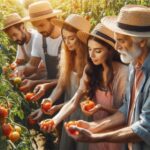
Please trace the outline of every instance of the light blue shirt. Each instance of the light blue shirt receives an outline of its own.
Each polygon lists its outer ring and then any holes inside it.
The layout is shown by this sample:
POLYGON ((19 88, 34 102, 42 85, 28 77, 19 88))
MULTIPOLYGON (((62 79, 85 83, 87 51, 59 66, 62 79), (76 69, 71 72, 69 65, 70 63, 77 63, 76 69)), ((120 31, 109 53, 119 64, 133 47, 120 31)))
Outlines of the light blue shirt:
MULTIPOLYGON (((150 150, 150 54, 149 54, 146 59, 141 69, 143 72, 144 76, 141 82, 137 95, 136 103, 134 109, 132 118, 131 123, 131 127, 134 133, 138 135, 142 140, 142 142, 133 143, 132 145, 132 149, 135 150, 150 150)), ((126 122, 127 120, 129 111, 129 107, 130 103, 132 86, 134 81, 134 77, 135 71, 133 64, 130 64, 129 69, 129 76, 126 91, 124 102, 124 103, 120 109, 118 110, 125 114, 126 122)))

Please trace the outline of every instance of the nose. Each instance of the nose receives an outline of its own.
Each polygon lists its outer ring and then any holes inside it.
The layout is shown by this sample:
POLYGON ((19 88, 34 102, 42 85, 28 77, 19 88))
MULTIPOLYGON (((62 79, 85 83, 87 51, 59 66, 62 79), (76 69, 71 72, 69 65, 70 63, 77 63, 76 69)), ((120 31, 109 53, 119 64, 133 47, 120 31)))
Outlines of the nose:
POLYGON ((66 38, 65 42, 67 45, 70 44, 69 40, 67 39, 66 38))
POLYGON ((120 43, 116 41, 115 46, 115 50, 121 50, 122 48, 120 44, 118 44, 120 43))
POLYGON ((18 39, 14 36, 13 35, 12 39, 15 43, 17 40, 18 39))
POLYGON ((92 49, 89 53, 90 58, 94 58, 94 51, 92 49))

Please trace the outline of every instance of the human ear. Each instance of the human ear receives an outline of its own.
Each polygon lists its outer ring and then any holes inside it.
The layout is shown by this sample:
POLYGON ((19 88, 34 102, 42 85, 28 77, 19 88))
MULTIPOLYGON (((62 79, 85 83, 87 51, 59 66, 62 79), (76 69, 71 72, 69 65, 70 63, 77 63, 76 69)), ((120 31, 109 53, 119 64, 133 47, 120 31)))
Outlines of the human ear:
POLYGON ((147 39, 143 39, 139 42, 139 46, 142 48, 146 46, 148 41, 147 39))

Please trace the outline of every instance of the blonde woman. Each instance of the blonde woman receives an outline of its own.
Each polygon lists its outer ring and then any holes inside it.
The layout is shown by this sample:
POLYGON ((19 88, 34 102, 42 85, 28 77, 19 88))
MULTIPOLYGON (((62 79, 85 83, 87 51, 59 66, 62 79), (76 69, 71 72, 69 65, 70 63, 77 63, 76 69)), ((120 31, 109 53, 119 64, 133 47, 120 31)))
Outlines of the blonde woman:
MULTIPOLYGON (((71 99, 71 98, 74 94, 79 86, 79 82, 82 76, 84 68, 86 64, 87 60, 87 50, 86 45, 81 42, 78 38, 76 33, 81 30, 87 32, 89 32, 90 28, 90 23, 84 18, 79 15, 75 14, 70 14, 65 21, 61 21, 56 19, 53 19, 53 24, 60 27, 62 31, 63 44, 60 56, 59 71, 59 78, 58 83, 56 87, 52 93, 49 98, 43 100, 43 102, 47 101, 51 101, 53 105, 57 99, 61 96, 64 91, 65 93, 65 98, 64 102, 66 102, 71 99)), ((63 130, 60 145, 60 149, 65 150, 72 148, 72 146, 76 144, 72 139, 68 137, 66 133, 63 130)), ((86 117, 82 114, 80 109, 78 109, 75 114, 73 114, 70 118, 71 120, 78 119, 86 119, 86 117)), ((54 105, 47 113, 52 115, 52 114, 62 106, 58 106, 54 105)), ((37 116, 40 116, 41 110, 36 110, 38 111, 31 115, 37 118, 37 116)))

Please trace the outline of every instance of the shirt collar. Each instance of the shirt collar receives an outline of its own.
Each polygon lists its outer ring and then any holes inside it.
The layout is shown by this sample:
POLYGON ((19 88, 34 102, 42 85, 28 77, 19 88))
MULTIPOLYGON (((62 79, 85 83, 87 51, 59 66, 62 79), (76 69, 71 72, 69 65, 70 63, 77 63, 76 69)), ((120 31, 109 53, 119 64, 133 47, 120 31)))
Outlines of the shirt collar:
POLYGON ((138 64, 136 65, 133 63, 130 64, 130 67, 133 69, 141 69, 144 73, 145 74, 149 74, 150 72, 150 64, 149 66, 150 62, 150 53, 149 53, 144 62, 142 66, 142 64, 138 64))

